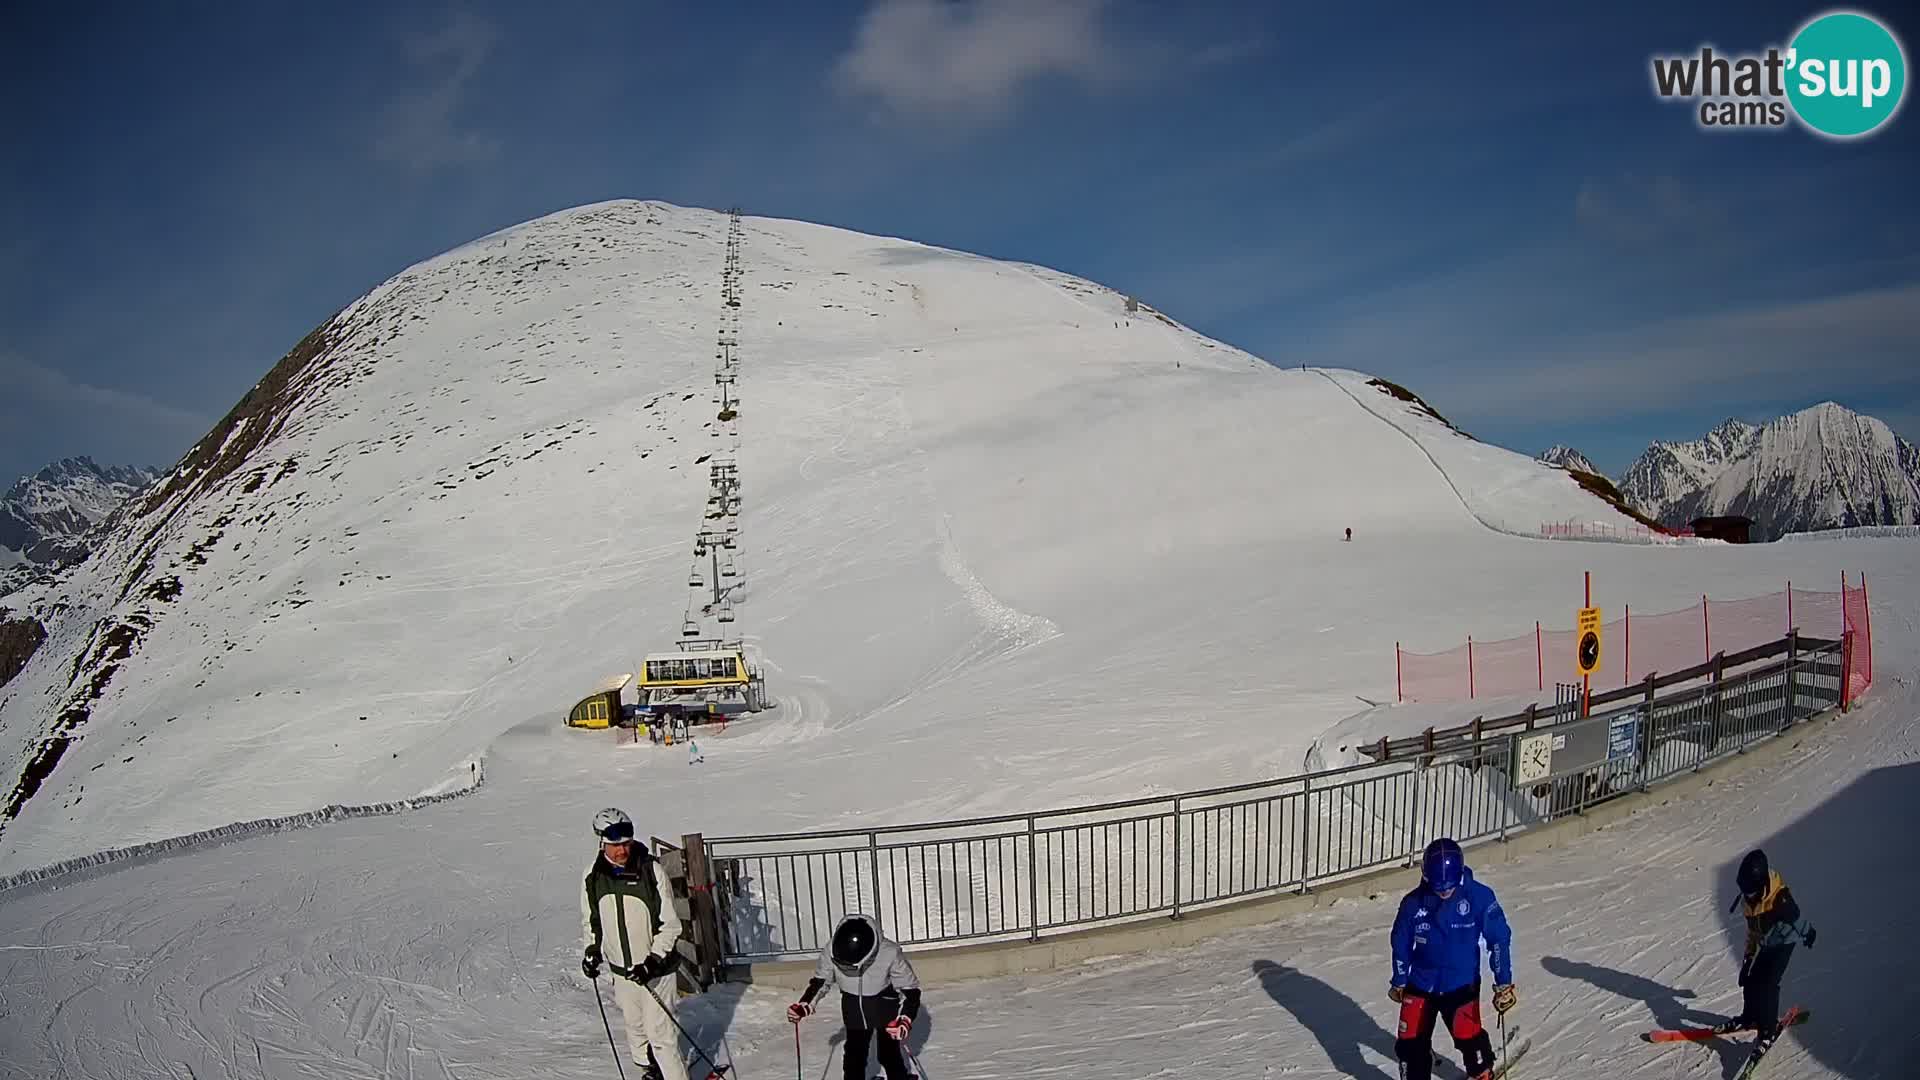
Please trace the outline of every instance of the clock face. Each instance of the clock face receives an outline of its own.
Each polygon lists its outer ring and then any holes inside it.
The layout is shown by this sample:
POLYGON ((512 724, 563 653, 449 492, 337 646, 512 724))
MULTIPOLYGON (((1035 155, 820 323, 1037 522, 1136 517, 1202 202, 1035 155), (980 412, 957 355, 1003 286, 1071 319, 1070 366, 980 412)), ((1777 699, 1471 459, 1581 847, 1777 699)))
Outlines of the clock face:
POLYGON ((1551 773, 1552 734, 1544 732, 1522 738, 1517 747, 1515 774, 1515 783, 1523 785, 1541 780, 1551 773))

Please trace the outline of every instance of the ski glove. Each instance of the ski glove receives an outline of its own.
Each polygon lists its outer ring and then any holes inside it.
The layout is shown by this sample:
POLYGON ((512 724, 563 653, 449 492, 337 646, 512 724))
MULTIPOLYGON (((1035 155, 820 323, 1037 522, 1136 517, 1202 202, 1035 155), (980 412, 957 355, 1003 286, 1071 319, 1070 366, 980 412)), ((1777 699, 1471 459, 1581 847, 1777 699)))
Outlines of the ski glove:
POLYGON ((796 1001, 788 1006, 787 1015, 789 1022, 797 1024, 806 1017, 812 1014, 814 1010, 812 1005, 805 1001, 796 1001))
POLYGON ((1396 1003, 1403 1003, 1405 999, 1405 991, 1404 987, 1398 986, 1391 986, 1388 995, 1391 1000, 1396 1003))
POLYGON ((904 1041, 908 1036, 912 1022, 911 1018, 901 1015, 888 1023, 885 1030, 887 1034, 897 1041, 904 1041))
POLYGON ((671 972, 675 966, 675 959, 671 954, 664 956, 649 953, 640 963, 630 970, 630 977, 637 982, 648 982, 671 972))
POLYGON ((591 980, 597 980, 601 965, 601 956, 599 948, 594 945, 590 945, 585 948, 582 960, 582 971, 591 980))
POLYGON ((1517 1003, 1517 993, 1514 985, 1510 983, 1494 987, 1492 1002, 1497 1012, 1503 1015, 1515 1007, 1517 1003))

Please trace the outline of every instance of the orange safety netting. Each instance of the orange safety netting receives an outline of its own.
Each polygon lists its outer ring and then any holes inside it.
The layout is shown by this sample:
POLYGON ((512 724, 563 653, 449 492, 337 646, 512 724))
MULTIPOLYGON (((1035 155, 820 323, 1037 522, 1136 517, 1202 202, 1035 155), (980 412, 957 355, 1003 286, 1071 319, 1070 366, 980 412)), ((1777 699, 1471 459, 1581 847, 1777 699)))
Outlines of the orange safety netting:
MULTIPOLYGON (((1732 654, 1777 641, 1793 629, 1813 638, 1840 639, 1853 633, 1847 678, 1851 697, 1858 697, 1871 683, 1870 615, 1864 578, 1855 587, 1844 580, 1841 592, 1824 592, 1794 587, 1757 597, 1717 601, 1703 595, 1698 604, 1665 613, 1637 614, 1628 607, 1602 627, 1602 655, 1590 683, 1596 690, 1629 685, 1657 673, 1677 671, 1711 662, 1716 654, 1732 654)), ((1475 641, 1442 653, 1419 654, 1396 648, 1398 690, 1401 701, 1442 701, 1505 697, 1544 692, 1553 684, 1578 680, 1575 630, 1546 630, 1537 623, 1533 633, 1497 641, 1475 641)))

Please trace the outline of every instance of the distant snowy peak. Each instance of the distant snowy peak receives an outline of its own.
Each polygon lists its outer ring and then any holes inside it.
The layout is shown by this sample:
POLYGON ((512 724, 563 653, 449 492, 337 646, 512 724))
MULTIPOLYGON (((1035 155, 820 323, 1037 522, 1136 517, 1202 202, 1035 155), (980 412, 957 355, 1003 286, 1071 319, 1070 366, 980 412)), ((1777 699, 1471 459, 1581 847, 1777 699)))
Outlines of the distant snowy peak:
POLYGON ((0 561, 46 565, 69 560, 85 554, 85 537, 113 514, 128 499, 141 492, 162 474, 160 470, 134 466, 100 466, 86 456, 60 460, 29 476, 21 477, 0 502, 0 561))
POLYGON ((1547 464, 1573 471, 1600 474, 1600 470, 1581 451, 1562 445, 1556 445, 1540 454, 1538 460, 1547 464))
POLYGON ((1920 523, 1920 451, 1878 420, 1828 401, 1758 427, 1736 420, 1729 420, 1699 441, 1655 444, 1628 469, 1621 490, 1637 507, 1667 524, 1680 525, 1700 516, 1739 515, 1755 521, 1757 538, 1774 538, 1787 533, 1827 528, 1920 523))
POLYGON ((1729 468, 1752 452, 1762 429, 1732 417, 1700 439, 1686 442, 1656 442, 1629 466, 1619 486, 1624 497, 1639 510, 1666 523, 1674 524, 1669 515, 1679 504, 1714 484, 1729 468))

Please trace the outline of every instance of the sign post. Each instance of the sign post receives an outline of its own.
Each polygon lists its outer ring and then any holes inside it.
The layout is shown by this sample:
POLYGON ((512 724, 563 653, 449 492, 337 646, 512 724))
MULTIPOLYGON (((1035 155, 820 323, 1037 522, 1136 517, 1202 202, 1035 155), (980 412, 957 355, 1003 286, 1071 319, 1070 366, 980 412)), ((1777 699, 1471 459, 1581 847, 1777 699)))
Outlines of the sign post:
POLYGON ((1600 609, 1591 605, 1590 571, 1586 577, 1586 606, 1578 611, 1576 639, 1577 643, 1576 669, 1582 677, 1581 715, 1590 714, 1590 682, 1592 674, 1597 670, 1602 656, 1602 618, 1600 609))

